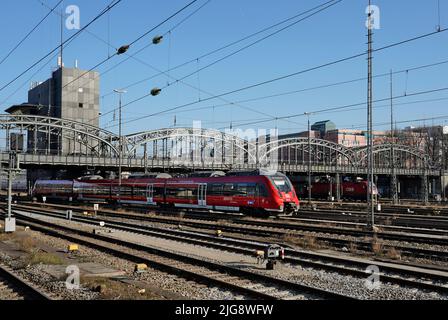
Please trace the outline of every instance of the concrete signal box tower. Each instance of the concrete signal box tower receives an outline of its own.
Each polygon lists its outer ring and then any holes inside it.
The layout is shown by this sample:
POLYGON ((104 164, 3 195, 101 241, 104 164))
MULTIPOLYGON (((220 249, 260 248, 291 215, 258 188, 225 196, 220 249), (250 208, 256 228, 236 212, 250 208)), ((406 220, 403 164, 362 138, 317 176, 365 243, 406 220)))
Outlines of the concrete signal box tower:
MULTIPOLYGON (((52 73, 52 77, 43 82, 32 83, 30 90, 28 92, 28 103, 21 105, 12 106, 6 111, 13 114, 26 114, 51 117, 72 120, 98 127, 99 123, 100 103, 99 105, 100 80, 98 72, 81 70, 77 68, 70 68, 60 67, 52 73)), ((50 137, 50 142, 45 132, 39 132, 37 135, 29 134, 27 141, 29 150, 37 146, 37 153, 48 153, 49 150, 52 154, 71 155, 89 155, 94 154, 94 150, 87 149, 81 144, 74 143, 74 137, 69 137, 71 133, 67 132, 59 132, 50 137)))

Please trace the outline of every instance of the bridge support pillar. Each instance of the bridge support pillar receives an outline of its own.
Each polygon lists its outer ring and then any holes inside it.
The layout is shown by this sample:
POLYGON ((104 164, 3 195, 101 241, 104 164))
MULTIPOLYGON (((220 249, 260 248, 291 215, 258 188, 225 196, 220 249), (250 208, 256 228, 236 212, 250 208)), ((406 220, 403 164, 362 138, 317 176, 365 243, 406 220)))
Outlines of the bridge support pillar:
POLYGON ((336 181, 336 199, 338 203, 341 199, 341 189, 340 178, 340 174, 338 173, 337 172, 335 177, 336 181))
POLYGON ((397 177, 395 173, 394 172, 391 176, 391 183, 390 188, 391 192, 390 196, 393 204, 397 204, 399 203, 398 188, 398 182, 397 177))
POLYGON ((440 196, 442 197, 442 201, 448 201, 447 197, 448 197, 447 191, 448 185, 448 175, 442 170, 440 173, 440 196))
POLYGON ((145 166, 144 170, 145 174, 148 173, 148 158, 147 147, 147 143, 145 143, 144 146, 144 168, 145 166))
POLYGON ((448 194, 447 196, 448 180, 448 175, 442 172, 440 177, 441 183, 441 194, 443 201, 447 201, 448 199, 447 200, 448 194))

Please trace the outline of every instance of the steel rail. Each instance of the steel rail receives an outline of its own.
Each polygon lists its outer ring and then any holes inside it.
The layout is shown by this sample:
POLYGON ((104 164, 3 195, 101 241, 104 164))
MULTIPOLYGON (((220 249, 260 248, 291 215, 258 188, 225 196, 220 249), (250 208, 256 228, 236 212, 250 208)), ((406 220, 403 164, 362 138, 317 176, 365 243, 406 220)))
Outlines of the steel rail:
POLYGON ((25 300, 53 300, 51 297, 33 284, 17 275, 8 267, 4 265, 0 264, 0 277, 10 283, 15 292, 17 288, 18 294, 24 297, 25 300))
MULTIPOLYGON (((372 264, 378 264, 382 271, 381 279, 386 282, 414 287, 439 292, 444 294, 448 294, 448 287, 444 285, 440 285, 429 282, 417 281, 420 280, 427 281, 427 279, 434 281, 441 281, 448 283, 448 274, 432 273, 429 271, 419 271, 413 268, 404 267, 397 264, 394 266, 376 261, 368 261, 364 262, 353 258, 346 258, 294 250, 290 249, 286 249, 287 256, 284 262, 322 269, 364 278, 366 277, 366 273, 365 269, 372 264), (397 276, 396 274, 419 278, 414 280, 397 276), (386 274, 383 272, 393 273, 396 275, 386 274), (337 262, 339 265, 332 264, 337 262), (354 266, 359 269, 353 269, 354 266)), ((231 238, 219 238, 204 234, 200 234, 189 232, 128 223, 109 220, 101 219, 109 227, 114 229, 182 242, 232 252, 253 256, 255 250, 263 249, 268 243, 256 242, 239 240, 231 238)), ((72 217, 74 221, 98 225, 99 219, 88 217, 72 217)), ((44 215, 61 218, 61 215, 57 213, 43 213, 44 215)), ((42 214, 42 212, 34 210, 26 212, 42 214)))
POLYGON ((290 290, 298 292, 301 294, 310 294, 325 299, 348 299, 352 300, 356 298, 334 292, 330 292, 323 289, 317 288, 264 275, 257 273, 228 266, 164 250, 122 240, 88 232, 25 216, 16 213, 16 218, 20 221, 24 221, 29 226, 31 222, 35 230, 80 243, 102 251, 106 251, 116 256, 124 257, 129 260, 141 263, 148 263, 148 265, 166 270, 170 269, 171 273, 175 273, 181 276, 193 277, 197 279, 201 278, 204 283, 211 283, 238 291, 265 299, 277 299, 277 297, 242 286, 237 285, 232 282, 228 282, 186 270, 181 270, 176 267, 145 258, 140 255, 131 254, 122 250, 113 249, 108 246, 103 245, 77 237, 52 230, 55 229, 85 237, 106 242, 173 260, 187 263, 194 266, 204 267, 211 270, 215 270, 228 275, 244 279, 268 284, 279 287, 283 290, 290 290))

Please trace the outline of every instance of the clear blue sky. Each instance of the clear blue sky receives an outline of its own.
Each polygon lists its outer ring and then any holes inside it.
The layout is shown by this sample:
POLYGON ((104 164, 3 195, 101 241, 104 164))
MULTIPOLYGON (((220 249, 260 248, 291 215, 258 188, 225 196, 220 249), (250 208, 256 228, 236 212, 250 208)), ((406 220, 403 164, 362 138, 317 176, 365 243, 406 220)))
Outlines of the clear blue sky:
MULTIPOLYGON (((365 26, 367 0, 345 0, 335 6, 185 80, 190 85, 213 94, 218 94, 353 55, 366 50, 367 34, 365 26)), ((211 0, 207 5, 164 39, 162 43, 142 51, 137 57, 156 68, 164 70, 202 55, 214 49, 324 2, 324 0, 281 0, 277 1, 257 0, 211 0)), ((185 5, 189 0, 154 1, 124 0, 109 14, 100 19, 65 49, 65 66, 71 67, 78 58, 80 68, 89 69, 108 56, 108 46, 96 38, 108 39, 108 22, 110 18, 110 41, 115 48, 130 42, 185 5)), ((192 126, 192 120, 203 120, 203 126, 215 128, 229 127, 231 120, 235 125, 269 117, 243 108, 248 107, 276 117, 318 110, 324 108, 366 101, 366 80, 355 83, 245 103, 240 106, 227 106, 177 113, 177 125, 192 126)), ((378 47, 433 31, 438 23, 437 0, 377 0, 372 2, 381 8, 381 30, 375 30, 373 46, 378 47)), ((226 100, 237 101, 365 77, 367 70, 366 57, 356 59, 225 97, 226 100)), ((377 53, 374 57, 374 73, 378 74, 448 60, 447 32, 377 53)), ((18 0, 2 2, 0 59, 49 11, 41 2, 53 7, 58 0, 18 0)), ((0 68, 0 82, 2 86, 59 43, 59 18, 53 13, 0 68)), ((158 97, 148 97, 124 109, 124 120, 139 119, 145 115, 209 96, 181 83, 168 86, 158 97)), ((101 103, 103 115, 117 106, 117 95, 108 95, 115 88, 120 88, 155 74, 150 67, 131 59, 101 77, 101 103)), ((447 64, 394 76, 394 95, 399 95, 438 88, 448 87, 447 64)), ((397 100, 396 104, 431 99, 437 100, 396 106, 395 121, 401 121, 447 115, 448 90, 442 92, 397 100)), ((9 99, 0 106, 2 110, 12 104, 25 102, 30 81, 45 80, 56 65, 56 58, 38 72, 40 65, 0 93, 0 102, 9 99)), ((331 119, 340 127, 359 127, 365 123, 366 115, 365 109, 314 115, 312 121, 331 119)), ((174 113, 138 120, 125 126, 126 133, 173 126, 174 113)), ((111 0, 65 0, 64 6, 75 4, 80 7, 82 27, 108 4, 111 0)), ((170 76, 179 79, 261 36, 171 72, 170 76)), ((167 76, 160 76, 129 89, 123 98, 125 103, 146 94, 154 87, 164 87, 168 80, 167 76)), ((154 35, 165 33, 184 17, 207 1, 201 0, 192 7, 133 46, 129 52, 133 53, 150 42, 154 35)), ((281 133, 305 130, 306 118, 297 116, 286 121, 277 121, 281 133)), ((375 100, 389 97, 389 78, 375 78, 374 87, 375 100)), ((388 107, 375 109, 374 121, 378 124, 389 121, 388 107)), ((441 26, 448 27, 448 0, 441 0, 441 26)), ((223 104, 222 100, 217 99, 193 105, 183 110, 223 104)), ((121 56, 113 58, 97 70, 101 73, 127 57, 121 56)), ((248 128, 275 128, 276 121, 272 120, 248 128)), ((112 113, 101 118, 102 127, 113 125, 112 113)), ((64 37, 67 38, 76 31, 64 30, 64 37)), ((400 125, 421 125, 422 121, 400 125)), ((445 123, 444 118, 433 123, 445 123)), ((378 130, 388 127, 377 125, 378 130)), ((116 127, 108 127, 115 132, 116 127)))

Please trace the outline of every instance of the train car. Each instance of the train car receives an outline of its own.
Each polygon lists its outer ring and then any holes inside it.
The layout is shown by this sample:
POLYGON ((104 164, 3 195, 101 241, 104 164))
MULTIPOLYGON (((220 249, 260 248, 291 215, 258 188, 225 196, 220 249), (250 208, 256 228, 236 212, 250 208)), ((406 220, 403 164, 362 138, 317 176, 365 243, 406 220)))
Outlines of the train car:
MULTIPOLYGON (((300 204, 293 186, 287 177, 280 173, 257 172, 232 172, 224 176, 219 175, 210 177, 203 175, 179 178, 145 178, 123 179, 120 187, 117 180, 75 180, 71 182, 71 199, 81 201, 103 201, 126 204, 166 206, 180 208, 191 208, 244 213, 249 214, 271 213, 278 214, 293 214, 297 212, 300 204)), ((37 181, 33 191, 34 196, 39 197, 50 193, 65 198, 68 194, 56 190, 62 185, 68 188, 69 183, 56 181, 37 181)))
POLYGON ((48 199, 59 199, 66 200, 73 199, 74 193, 74 180, 38 180, 34 185, 32 193, 37 196, 41 199, 44 197, 48 199))
MULTIPOLYGON (((369 188, 368 187, 368 182, 364 180, 358 180, 356 181, 344 181, 340 183, 340 194, 342 199, 353 200, 366 200, 369 188)), ((312 183, 312 198, 319 199, 327 199, 331 196, 336 197, 337 191, 337 184, 332 182, 330 191, 330 181, 320 181, 312 183)), ((295 183, 295 187, 299 196, 306 197, 308 196, 308 186, 306 182, 301 183, 295 183)), ((374 196, 378 197, 379 193, 377 188, 375 184, 373 184, 373 192, 374 196)))

